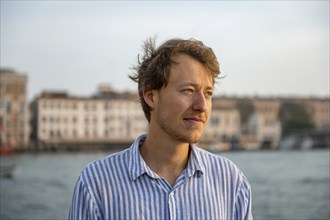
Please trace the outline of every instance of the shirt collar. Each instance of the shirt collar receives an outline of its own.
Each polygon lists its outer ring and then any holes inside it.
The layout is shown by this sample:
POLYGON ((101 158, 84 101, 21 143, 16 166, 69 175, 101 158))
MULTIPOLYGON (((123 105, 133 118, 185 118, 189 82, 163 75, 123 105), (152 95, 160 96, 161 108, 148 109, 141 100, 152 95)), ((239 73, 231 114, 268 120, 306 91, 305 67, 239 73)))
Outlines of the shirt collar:
POLYGON ((132 182, 133 181, 134 181, 139 177, 145 173, 148 173, 150 177, 156 178, 155 174, 152 172, 143 159, 140 153, 139 148, 140 144, 144 142, 147 136, 147 134, 142 134, 135 140, 131 146, 129 153, 129 162, 128 160, 129 166, 129 170, 132 182))
MULTIPOLYGON (((134 141, 130 148, 128 161, 130 176, 132 181, 135 181, 137 178, 146 173, 147 174, 152 178, 162 178, 159 176, 150 169, 143 159, 140 153, 139 148, 140 144, 146 139, 147 135, 148 134, 142 134, 134 141)), ((193 144, 192 143, 191 148, 190 156, 186 170, 184 171, 186 177, 190 177, 197 173, 198 177, 202 175, 205 171, 205 168, 202 163, 201 158, 200 152, 197 146, 193 144)))
POLYGON ((200 150, 199 149, 195 144, 191 144, 191 151, 190 156, 186 170, 186 177, 190 177, 194 175, 196 173, 198 176, 199 177, 205 172, 205 168, 201 160, 200 150))

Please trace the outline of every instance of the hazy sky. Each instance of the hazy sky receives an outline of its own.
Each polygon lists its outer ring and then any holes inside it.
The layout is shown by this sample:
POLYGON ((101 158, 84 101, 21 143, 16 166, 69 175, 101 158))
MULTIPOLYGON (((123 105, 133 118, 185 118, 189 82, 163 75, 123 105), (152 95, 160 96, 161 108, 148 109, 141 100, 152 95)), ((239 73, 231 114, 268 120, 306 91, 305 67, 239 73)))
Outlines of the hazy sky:
POLYGON ((224 77, 216 86, 216 94, 237 95, 312 95, 329 96, 329 1, 181 1, 12 1, 1 1, 1 67, 10 67, 29 76, 29 97, 31 98, 45 90, 64 90, 75 95, 89 95, 95 92, 98 85, 102 83, 110 83, 114 89, 135 91, 137 86, 126 76, 132 73, 130 67, 136 64, 137 55, 141 52, 143 41, 150 36, 157 36, 158 45, 171 37, 194 38, 201 40, 215 51, 221 66, 221 73, 224 77))

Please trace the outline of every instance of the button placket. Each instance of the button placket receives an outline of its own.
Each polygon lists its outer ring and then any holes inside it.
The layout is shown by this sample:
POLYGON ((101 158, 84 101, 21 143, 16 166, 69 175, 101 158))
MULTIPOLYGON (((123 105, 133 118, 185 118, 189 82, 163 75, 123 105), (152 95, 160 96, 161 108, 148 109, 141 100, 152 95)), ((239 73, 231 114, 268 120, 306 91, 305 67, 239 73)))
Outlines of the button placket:
POLYGON ((176 219, 176 209, 175 198, 175 194, 173 191, 169 193, 168 199, 169 207, 170 215, 170 219, 176 219))

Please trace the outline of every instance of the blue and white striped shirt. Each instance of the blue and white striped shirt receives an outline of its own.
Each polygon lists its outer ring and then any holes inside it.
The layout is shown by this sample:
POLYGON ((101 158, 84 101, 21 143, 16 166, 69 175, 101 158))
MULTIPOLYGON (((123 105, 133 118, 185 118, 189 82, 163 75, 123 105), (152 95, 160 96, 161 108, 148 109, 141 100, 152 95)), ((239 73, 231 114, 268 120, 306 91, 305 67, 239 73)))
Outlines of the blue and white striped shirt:
POLYGON ((139 152, 139 143, 147 137, 143 135, 136 139, 130 148, 87 165, 79 177, 75 187, 68 219, 151 219, 221 219, 225 220, 234 219, 252 219, 251 206, 251 190, 248 181, 239 169, 229 160, 220 156, 214 155, 193 145, 187 167, 181 174, 173 187, 163 178, 152 171, 144 161, 139 152))

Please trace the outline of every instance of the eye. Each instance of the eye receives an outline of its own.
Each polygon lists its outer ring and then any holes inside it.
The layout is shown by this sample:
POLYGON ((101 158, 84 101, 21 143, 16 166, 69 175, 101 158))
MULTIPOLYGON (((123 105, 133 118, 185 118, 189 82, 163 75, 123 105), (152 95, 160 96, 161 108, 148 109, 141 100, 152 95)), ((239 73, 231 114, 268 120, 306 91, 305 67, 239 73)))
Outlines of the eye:
POLYGON ((211 97, 213 96, 213 91, 207 91, 205 92, 206 96, 211 97))
POLYGON ((187 89, 183 89, 182 92, 185 94, 190 95, 194 93, 194 89, 190 88, 185 88, 187 89))

